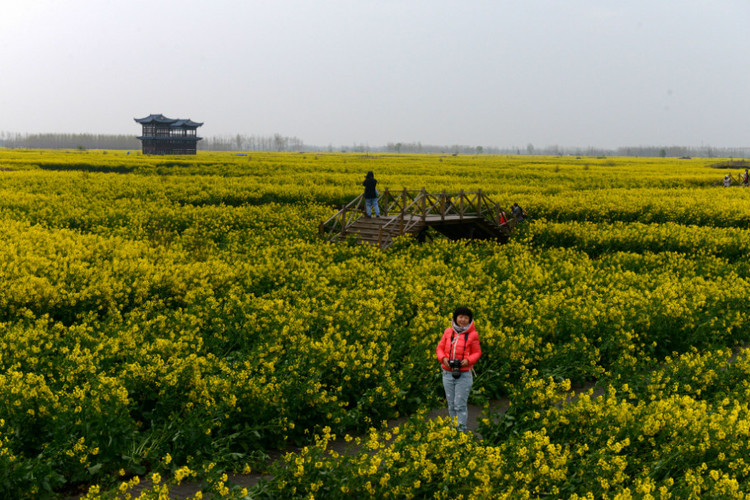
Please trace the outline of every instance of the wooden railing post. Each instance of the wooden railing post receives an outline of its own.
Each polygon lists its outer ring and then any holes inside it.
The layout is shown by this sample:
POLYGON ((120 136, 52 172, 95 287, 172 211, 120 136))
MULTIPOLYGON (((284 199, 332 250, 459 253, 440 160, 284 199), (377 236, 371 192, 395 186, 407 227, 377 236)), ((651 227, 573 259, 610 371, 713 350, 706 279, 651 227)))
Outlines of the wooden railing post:
POLYGON ((383 204, 382 203, 384 211, 383 209, 384 216, 388 216, 388 210, 389 200, 388 202, 389 196, 389 191, 387 187, 386 187, 383 194, 382 198, 385 200, 383 204))
POLYGON ((404 220, 406 208, 406 205, 408 193, 406 188, 404 188, 402 194, 402 204, 400 216, 399 233, 402 237, 404 234, 404 220))
POLYGON ((480 187, 477 192, 477 206, 478 216, 481 217, 482 215, 482 192, 480 187))
POLYGON ((346 205, 342 205, 342 216, 341 221, 342 225, 341 232, 341 238, 345 237, 346 231, 346 205))
POLYGON ((425 204, 427 196, 425 187, 424 186, 421 190, 420 197, 421 195, 420 205, 421 217, 423 224, 426 220, 426 204, 425 204))
POLYGON ((446 193, 444 189, 441 194, 441 222, 445 222, 446 204, 446 193))
POLYGON ((462 188, 459 195, 459 218, 462 222, 463 221, 464 211, 464 191, 462 188))

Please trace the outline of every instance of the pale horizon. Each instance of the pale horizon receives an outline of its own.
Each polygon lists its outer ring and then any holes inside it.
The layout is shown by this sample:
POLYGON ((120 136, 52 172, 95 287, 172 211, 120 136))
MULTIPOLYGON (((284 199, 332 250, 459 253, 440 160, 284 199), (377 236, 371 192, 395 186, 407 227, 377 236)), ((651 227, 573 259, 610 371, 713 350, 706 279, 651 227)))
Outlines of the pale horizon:
POLYGON ((0 131, 8 133, 72 133, 138 135, 141 128, 133 119, 158 114, 202 122, 201 136, 288 136, 319 147, 360 144, 377 147, 391 143, 454 144, 504 148, 552 146, 611 149, 638 145, 731 148, 750 147, 750 34, 745 25, 750 18, 750 2, 735 0, 668 2, 589 0, 566 2, 543 0, 526 2, 472 1, 459 4, 444 0, 399 2, 392 0, 373 2, 279 0, 273 3, 200 0, 108 3, 89 0, 32 0, 4 5, 0 19, 0 40, 5 48, 4 75, 0 82, 0 131))

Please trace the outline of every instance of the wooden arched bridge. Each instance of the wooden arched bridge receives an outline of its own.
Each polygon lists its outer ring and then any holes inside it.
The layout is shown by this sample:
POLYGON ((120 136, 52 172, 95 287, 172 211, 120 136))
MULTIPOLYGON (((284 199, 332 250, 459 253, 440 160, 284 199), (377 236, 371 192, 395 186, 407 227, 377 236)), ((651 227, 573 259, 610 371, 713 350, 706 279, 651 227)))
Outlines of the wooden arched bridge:
POLYGON ((453 240, 464 239, 489 239, 506 242, 515 226, 515 220, 481 191, 466 193, 462 190, 458 193, 448 193, 430 194, 423 188, 417 192, 402 191, 395 194, 386 189, 378 197, 381 217, 367 217, 364 196, 360 195, 342 208, 339 212, 320 224, 320 234, 331 242, 340 241, 352 237, 384 249, 391 245, 395 237, 408 234, 414 235, 419 241, 425 241, 429 227, 453 240))

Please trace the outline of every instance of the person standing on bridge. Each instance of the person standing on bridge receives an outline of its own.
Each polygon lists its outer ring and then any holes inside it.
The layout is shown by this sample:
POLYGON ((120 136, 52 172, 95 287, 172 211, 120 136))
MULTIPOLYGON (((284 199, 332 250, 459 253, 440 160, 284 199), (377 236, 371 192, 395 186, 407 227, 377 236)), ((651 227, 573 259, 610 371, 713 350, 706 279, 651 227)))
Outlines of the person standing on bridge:
POLYGON ((378 203, 378 191, 376 188, 377 182, 372 171, 368 171, 366 175, 364 182, 362 183, 365 189, 364 195, 366 208, 366 213, 367 217, 371 217, 373 209, 377 218, 380 214, 378 203))
POLYGON ((523 222, 527 216, 526 212, 516 203, 514 203, 511 211, 513 216, 517 223, 523 222))
POLYGON ((473 381, 472 368, 481 356, 479 337, 474 325, 472 311, 466 307, 459 307, 454 311, 451 327, 446 329, 437 347, 437 357, 441 364, 442 379, 448 406, 450 418, 457 418, 458 430, 467 431, 468 409, 468 400, 473 381))

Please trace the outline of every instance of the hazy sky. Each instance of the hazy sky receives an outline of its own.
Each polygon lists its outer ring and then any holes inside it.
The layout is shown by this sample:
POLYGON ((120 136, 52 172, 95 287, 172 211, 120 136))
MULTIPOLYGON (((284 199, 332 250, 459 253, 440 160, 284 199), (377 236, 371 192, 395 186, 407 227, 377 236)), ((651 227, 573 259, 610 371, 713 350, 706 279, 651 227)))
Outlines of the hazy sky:
POLYGON ((295 136, 312 145, 383 145, 392 141, 442 145, 611 147, 643 145, 750 146, 750 0, 267 0, 0 0, 0 131, 138 134, 141 128, 132 120, 154 113, 206 123, 198 131, 201 136, 231 134, 295 136))

